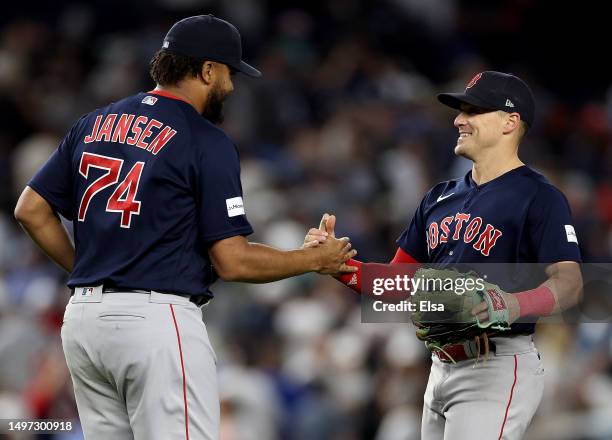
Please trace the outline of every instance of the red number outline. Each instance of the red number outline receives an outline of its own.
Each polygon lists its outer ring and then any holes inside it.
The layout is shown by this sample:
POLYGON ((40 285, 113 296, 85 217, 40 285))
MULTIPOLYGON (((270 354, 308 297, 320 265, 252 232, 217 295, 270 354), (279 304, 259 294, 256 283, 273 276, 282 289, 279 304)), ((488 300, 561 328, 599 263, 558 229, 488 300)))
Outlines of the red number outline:
MULTIPOLYGON (((90 184, 84 192, 79 206, 78 221, 85 221, 88 208, 93 197, 102 190, 117 183, 123 166, 124 160, 92 153, 83 152, 79 166, 79 173, 87 180, 90 167, 101 169, 106 172, 90 184)), ((132 215, 140 215, 141 201, 135 200, 145 162, 139 161, 134 164, 124 179, 116 188, 108 199, 106 205, 106 212, 121 212, 120 228, 130 228, 132 215)))
POLYGON ((139 215, 141 203, 142 202, 135 200, 141 176, 145 163, 140 161, 135 163, 124 179, 115 190, 108 200, 106 208, 106 212, 118 212, 122 213, 120 226, 123 228, 130 228, 131 224, 132 215, 139 215), (121 197, 126 194, 124 198, 121 197))
POLYGON ((123 165, 123 160, 85 152, 82 155, 79 167, 79 172, 86 180, 88 177, 89 169, 92 167, 108 171, 89 185, 84 192, 79 206, 78 221, 84 222, 88 208, 92 198, 99 192, 117 182, 123 165))

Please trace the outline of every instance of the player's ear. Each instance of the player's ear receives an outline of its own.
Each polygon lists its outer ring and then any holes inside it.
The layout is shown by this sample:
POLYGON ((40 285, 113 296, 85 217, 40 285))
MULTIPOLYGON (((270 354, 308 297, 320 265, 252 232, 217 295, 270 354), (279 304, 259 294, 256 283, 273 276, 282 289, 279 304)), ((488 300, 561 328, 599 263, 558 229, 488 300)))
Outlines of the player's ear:
POLYGON ((212 84, 214 81, 214 63, 210 61, 205 61, 202 66, 201 73, 201 77, 205 84, 208 85, 212 84))
POLYGON ((519 113, 513 112, 514 113, 509 113, 505 119, 503 130, 503 134, 508 134, 514 131, 520 132, 521 119, 519 113))

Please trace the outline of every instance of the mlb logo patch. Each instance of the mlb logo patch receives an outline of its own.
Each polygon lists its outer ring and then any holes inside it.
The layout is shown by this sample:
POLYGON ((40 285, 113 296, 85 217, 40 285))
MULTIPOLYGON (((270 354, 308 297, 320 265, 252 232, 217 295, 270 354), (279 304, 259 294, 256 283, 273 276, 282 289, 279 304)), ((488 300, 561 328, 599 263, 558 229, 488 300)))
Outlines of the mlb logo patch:
POLYGON ((157 102, 157 98, 152 96, 146 96, 141 102, 144 104, 151 105, 151 106, 155 104, 157 102))
POLYGON ((102 292, 103 286, 101 285, 99 286, 80 286, 74 288, 74 292, 70 300, 71 303, 85 303, 102 302, 102 292))
POLYGON ((81 290, 81 295, 82 297, 86 297, 93 296, 94 292, 94 288, 92 287, 82 287, 81 290))

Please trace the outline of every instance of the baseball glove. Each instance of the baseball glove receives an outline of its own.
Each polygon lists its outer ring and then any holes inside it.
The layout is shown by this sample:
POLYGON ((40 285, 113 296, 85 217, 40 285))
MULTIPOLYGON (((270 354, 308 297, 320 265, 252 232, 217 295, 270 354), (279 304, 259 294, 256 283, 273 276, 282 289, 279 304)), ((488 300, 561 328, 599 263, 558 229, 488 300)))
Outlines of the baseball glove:
POLYGON ((461 273, 452 269, 443 269, 421 268, 415 273, 413 278, 419 283, 411 299, 415 304, 411 317, 412 321, 417 328, 416 335, 420 340, 425 341, 427 349, 444 351, 445 346, 475 339, 480 347, 480 337, 484 337, 484 342, 488 348, 488 337, 495 333, 510 330, 509 313, 504 300, 500 294, 505 292, 496 285, 487 282, 475 273, 461 273), (471 309, 483 301, 487 301, 489 319, 485 322, 480 322, 477 317, 472 315, 471 309))

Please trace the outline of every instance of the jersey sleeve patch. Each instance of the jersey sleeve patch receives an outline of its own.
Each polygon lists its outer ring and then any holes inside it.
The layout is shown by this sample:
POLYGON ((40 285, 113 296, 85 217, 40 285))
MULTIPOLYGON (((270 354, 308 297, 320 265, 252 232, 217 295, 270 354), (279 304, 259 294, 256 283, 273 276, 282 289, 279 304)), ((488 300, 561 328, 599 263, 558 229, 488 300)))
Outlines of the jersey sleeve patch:
POLYGON ((577 235, 573 226, 571 225, 564 225, 566 233, 567 240, 568 242, 572 242, 578 244, 578 242, 577 235))
POLYGON ((226 199, 226 202, 228 217, 233 217, 241 215, 245 215, 244 205, 242 197, 234 197, 232 198, 226 199))

